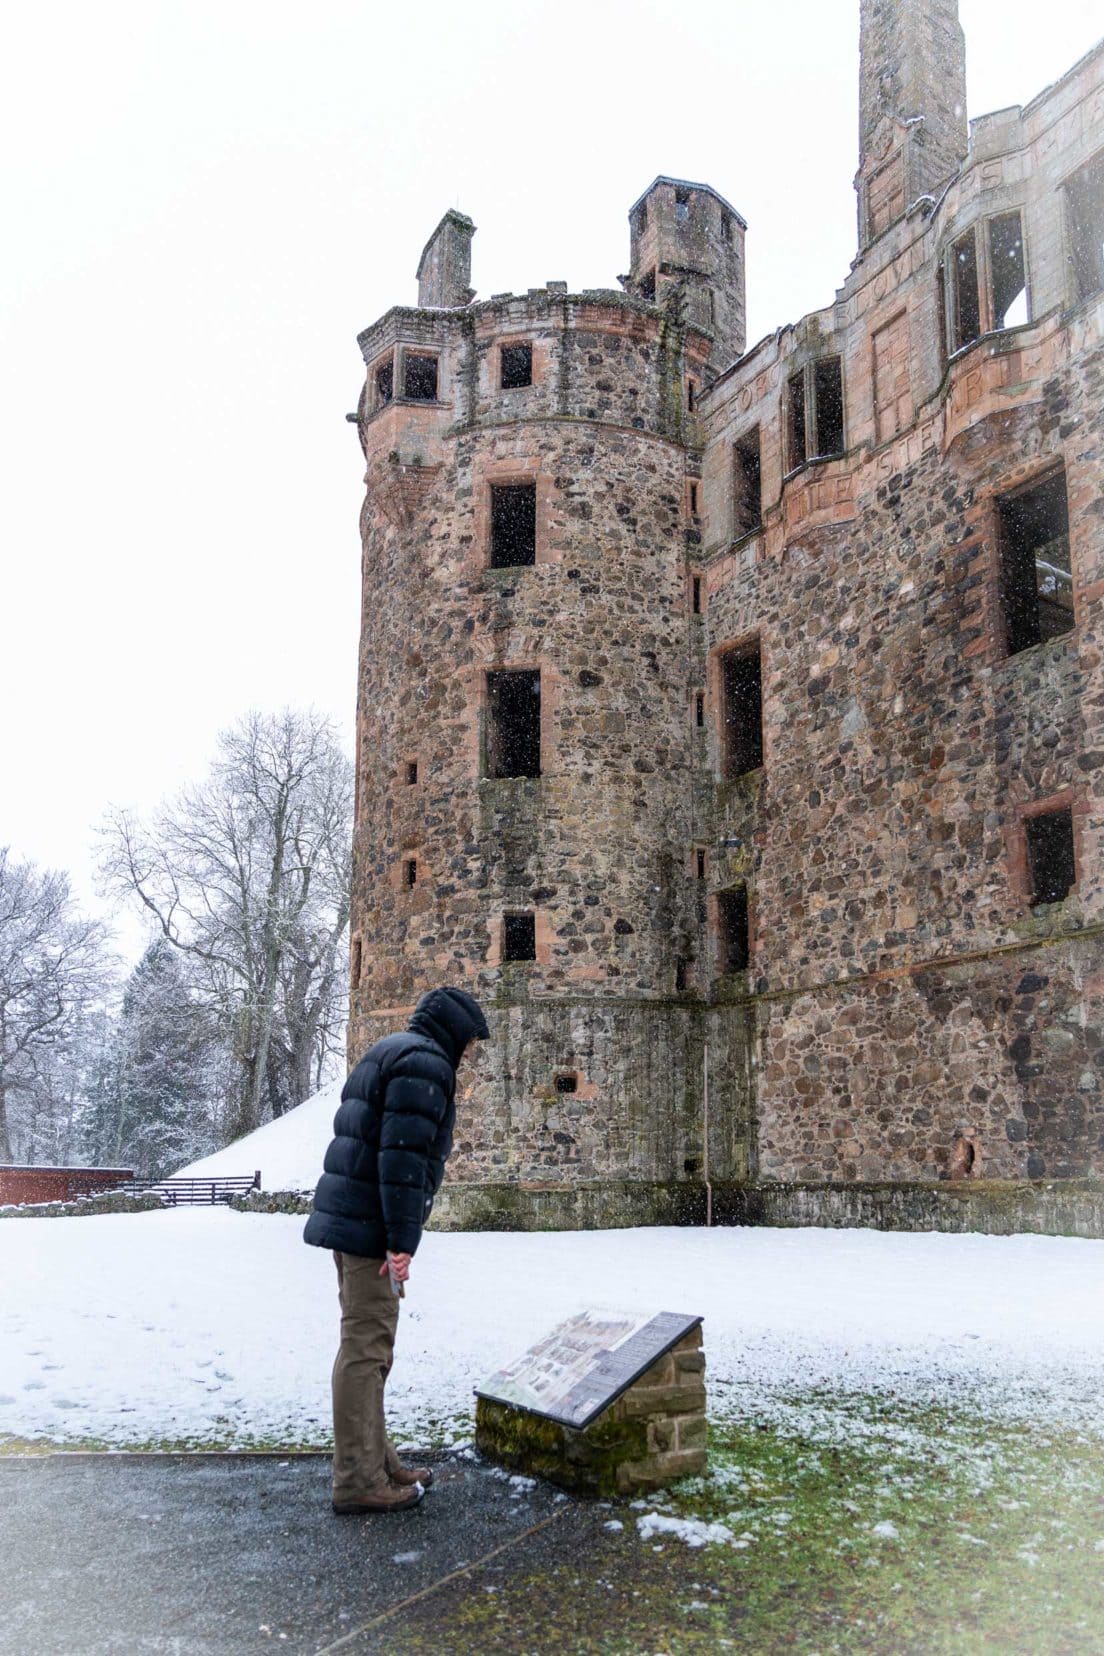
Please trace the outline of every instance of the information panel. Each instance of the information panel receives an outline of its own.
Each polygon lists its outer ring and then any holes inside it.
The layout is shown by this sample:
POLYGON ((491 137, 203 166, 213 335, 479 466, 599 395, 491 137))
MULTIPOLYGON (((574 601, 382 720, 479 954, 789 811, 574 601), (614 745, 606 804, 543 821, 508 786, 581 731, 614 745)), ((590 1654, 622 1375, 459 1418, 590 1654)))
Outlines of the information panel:
POLYGON ((516 1406, 577 1429, 585 1427, 703 1319, 699 1316, 665 1312, 651 1315, 592 1309, 578 1313, 551 1331, 527 1352, 475 1389, 478 1396, 516 1406))

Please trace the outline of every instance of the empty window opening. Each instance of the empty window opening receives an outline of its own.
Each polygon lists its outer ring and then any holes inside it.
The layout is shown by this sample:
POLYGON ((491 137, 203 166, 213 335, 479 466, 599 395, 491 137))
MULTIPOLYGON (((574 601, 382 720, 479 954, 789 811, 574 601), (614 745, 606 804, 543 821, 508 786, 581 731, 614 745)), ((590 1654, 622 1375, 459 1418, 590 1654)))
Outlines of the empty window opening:
POLYGON ((700 575, 692 577, 692 610, 694 614, 702 614, 702 584, 700 575))
POLYGON ((1071 252, 1078 300, 1083 300, 1104 289, 1104 151, 1073 175, 1066 186, 1071 252))
POLYGON ((705 879, 706 875, 706 850, 698 848, 696 852, 695 862, 696 866, 696 877, 700 880, 705 879))
POLYGON ((833 456, 844 450, 843 398, 841 362, 839 356, 819 360, 813 367, 813 396, 815 436, 814 452, 817 457, 833 456))
POLYGON ((353 940, 350 969, 351 987, 355 990, 359 988, 361 978, 362 962, 362 941, 357 938, 353 940))
POLYGON ((972 229, 953 244, 951 253, 953 309, 952 341, 955 352, 981 336, 981 326, 975 233, 972 229))
POLYGON ((687 380, 687 407, 690 412, 694 412, 696 407, 696 382, 692 379, 687 380))
POLYGON ((1063 470, 1032 487, 998 500, 1003 602, 1008 652, 1013 654, 1068 631, 1075 625, 1065 477, 1063 470))
POLYGON ((409 760, 406 766, 406 781, 408 785, 412 785, 417 784, 418 778, 418 764, 416 760, 409 760))
POLYGON ((691 515, 696 517, 698 514, 698 484, 695 482, 690 484, 689 494, 691 515))
POLYGON ((807 455, 804 374, 800 372, 789 378, 787 401, 787 469, 792 470, 804 463, 807 455))
POLYGON ((732 221, 730 216, 726 213, 722 211, 720 221, 721 238, 724 242, 732 242, 732 221))
POLYGON ((578 1091, 578 1075, 574 1072, 563 1072, 555 1074, 554 1081, 555 1091, 559 1094, 572 1094, 578 1091))
POLYGON ((689 962, 684 958, 680 957, 676 960, 675 971, 675 989, 676 993, 686 992, 689 986, 690 978, 690 971, 689 962))
POLYGON ((488 721, 487 744, 488 775, 493 778, 539 777, 540 773, 541 750, 540 733, 541 711, 540 670, 497 670, 487 674, 487 699, 488 721))
POLYGON ((393 398, 394 378, 393 362, 389 360, 377 368, 375 376, 376 398, 377 406, 381 406, 390 402, 393 398))
POLYGON ((974 1177, 977 1155, 975 1142, 960 1132, 956 1132, 952 1144, 949 1171, 950 1179, 961 1179, 974 1177))
POLYGON ((757 641, 751 648, 731 651, 722 658, 724 778, 729 779, 738 777, 761 767, 763 759, 761 661, 760 647, 757 641))
POLYGON ((645 202, 639 207, 636 219, 636 230, 638 235, 643 234, 647 227, 648 219, 647 206, 645 202))
POLYGON ((503 940, 502 957, 504 961, 533 961, 536 957, 535 930, 535 916, 533 912, 507 913, 503 918, 503 940))
POLYGON ((656 272, 654 268, 642 277, 639 284, 641 295, 647 302, 655 302, 657 287, 656 272))
POLYGON ((989 241, 993 310, 993 328, 999 330, 1017 326, 1028 321, 1028 311, 1024 252, 1020 212, 1010 212, 989 220, 989 241))
POLYGON ((1031 903, 1035 906, 1063 901, 1076 884, 1076 875, 1072 815, 1069 807, 1051 812, 1041 812, 1024 820, 1032 892, 1031 903))
POLYGON ((687 220, 689 215, 690 191, 685 189, 676 189, 675 200, 675 215, 677 220, 682 221, 687 220))
POLYGON ((404 397, 413 400, 436 401, 438 393, 438 360, 436 356, 407 354, 404 359, 404 397))
POLYGON ((697 728, 704 728, 705 722, 705 699, 703 691, 695 693, 695 724, 697 728))
POLYGON ((418 875, 418 865, 416 856, 404 859, 403 866, 403 883, 406 888, 413 889, 417 883, 418 875))
POLYGON ((721 975, 744 971, 748 968, 750 957, 749 920, 747 888, 743 885, 717 893, 717 931, 718 969, 721 975))
POLYGON ((760 428, 755 426, 737 440, 734 447, 733 498, 733 538, 737 539, 758 529, 762 522, 762 506, 760 428))
POLYGON ((532 384, 532 346, 529 342, 501 347, 501 388, 506 389, 526 387, 532 384))
POLYGON ((497 568, 533 565, 536 561, 536 487, 531 484, 492 485, 491 493, 491 566, 497 568))

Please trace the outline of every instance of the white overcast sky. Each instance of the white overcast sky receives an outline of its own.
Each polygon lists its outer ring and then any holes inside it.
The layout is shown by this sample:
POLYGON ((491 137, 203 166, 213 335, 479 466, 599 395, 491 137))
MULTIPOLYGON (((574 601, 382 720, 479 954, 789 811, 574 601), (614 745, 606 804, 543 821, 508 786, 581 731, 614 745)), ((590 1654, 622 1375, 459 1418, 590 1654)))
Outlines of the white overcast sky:
MULTIPOLYGON (((98 4, 42 3, 8 11, 0 76, 2 441, 0 635, 0 842, 43 864, 70 868, 82 899, 93 904, 93 831, 109 802, 146 808, 206 767, 218 729, 249 708, 314 703, 351 730, 355 694, 361 453, 344 413, 356 406, 362 370, 354 335, 393 304, 414 302, 416 259, 443 210, 456 205, 475 219, 473 283, 481 296, 563 278, 573 287, 612 286, 627 264, 627 208, 660 171, 711 183, 746 217, 749 341, 831 300, 855 251, 852 180, 857 161, 858 0, 470 0, 386 6, 342 0, 105 0, 98 4)), ((1099 0, 962 0, 971 115, 1031 98, 1093 45, 1102 30, 1099 0)))

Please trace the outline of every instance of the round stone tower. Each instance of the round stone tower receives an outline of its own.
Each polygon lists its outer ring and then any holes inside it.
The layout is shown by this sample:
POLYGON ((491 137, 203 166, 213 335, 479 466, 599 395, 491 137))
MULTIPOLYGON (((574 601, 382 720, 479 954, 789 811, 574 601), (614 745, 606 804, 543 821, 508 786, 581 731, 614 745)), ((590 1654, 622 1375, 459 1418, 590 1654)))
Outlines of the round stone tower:
POLYGON ((368 371, 358 419, 366 461, 352 940, 351 1058, 403 1019, 421 991, 445 981, 468 986, 486 1006, 493 1036, 461 1078, 456 1140, 442 1212, 453 1222, 577 1223, 671 1217, 694 1208, 705 1174, 728 1179, 743 1173, 747 1132, 740 1017, 734 1008, 706 1007, 696 977, 703 919, 694 825, 702 772, 694 557, 700 448, 693 401, 719 349, 705 316, 724 317, 726 351, 743 316, 741 219, 707 188, 660 179, 633 209, 633 268, 620 291, 568 293, 566 283, 470 302, 470 219, 448 213, 421 257, 419 307, 393 309, 359 338, 368 371), (637 248, 657 267, 655 227, 663 234, 662 295, 651 293, 637 248), (702 1090, 705 1023, 716 1076, 711 1102, 702 1090), (703 294, 738 267, 740 293, 703 294), (672 282, 685 224, 684 283, 672 282))

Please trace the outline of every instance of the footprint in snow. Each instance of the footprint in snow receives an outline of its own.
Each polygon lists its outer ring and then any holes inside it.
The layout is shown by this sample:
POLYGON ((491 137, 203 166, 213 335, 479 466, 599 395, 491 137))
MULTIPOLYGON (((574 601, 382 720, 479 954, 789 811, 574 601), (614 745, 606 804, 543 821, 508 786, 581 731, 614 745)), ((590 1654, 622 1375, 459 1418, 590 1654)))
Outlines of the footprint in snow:
POLYGON ((39 1391, 45 1389, 45 1382, 38 1380, 31 1380, 24 1383, 22 1389, 25 1391, 39 1391))

